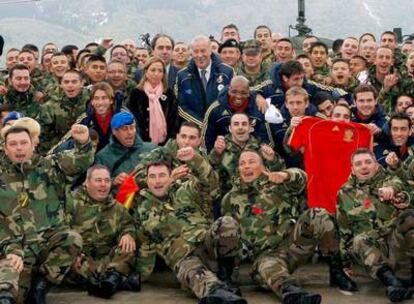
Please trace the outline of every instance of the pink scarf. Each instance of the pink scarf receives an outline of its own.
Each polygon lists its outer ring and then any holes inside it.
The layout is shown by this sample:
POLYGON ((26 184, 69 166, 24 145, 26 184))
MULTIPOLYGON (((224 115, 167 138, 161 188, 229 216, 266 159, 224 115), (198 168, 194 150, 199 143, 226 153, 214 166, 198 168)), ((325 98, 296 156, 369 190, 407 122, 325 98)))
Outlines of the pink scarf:
POLYGON ((163 87, 162 83, 153 88, 151 84, 145 81, 144 86, 144 90, 149 100, 149 134, 152 143, 157 144, 164 142, 167 136, 167 126, 165 116, 162 109, 159 99, 163 93, 163 87))

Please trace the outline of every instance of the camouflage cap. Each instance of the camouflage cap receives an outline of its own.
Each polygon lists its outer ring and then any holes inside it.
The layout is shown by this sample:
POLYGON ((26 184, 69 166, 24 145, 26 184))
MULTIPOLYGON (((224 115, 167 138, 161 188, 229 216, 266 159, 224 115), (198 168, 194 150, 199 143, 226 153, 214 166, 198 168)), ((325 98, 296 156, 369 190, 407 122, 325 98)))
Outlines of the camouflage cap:
POLYGON ((248 40, 243 43, 242 48, 243 54, 250 55, 256 55, 260 53, 261 51, 261 45, 259 41, 255 39, 250 39, 252 40, 248 40))

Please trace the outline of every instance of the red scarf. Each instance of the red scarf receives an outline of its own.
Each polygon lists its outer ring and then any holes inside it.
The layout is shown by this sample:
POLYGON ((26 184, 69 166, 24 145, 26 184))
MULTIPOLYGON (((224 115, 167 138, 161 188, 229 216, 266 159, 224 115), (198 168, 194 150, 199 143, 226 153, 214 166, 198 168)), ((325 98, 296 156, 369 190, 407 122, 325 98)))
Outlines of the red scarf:
POLYGON ((97 122, 98 125, 102 131, 105 136, 108 132, 110 124, 112 117, 112 109, 110 109, 106 115, 105 116, 105 117, 100 116, 95 113, 95 118, 97 122))
POLYGON ((245 112, 245 111, 248 106, 249 100, 250 99, 246 98, 241 105, 236 105, 233 101, 233 97, 229 96, 228 101, 229 99, 229 106, 233 113, 245 112))

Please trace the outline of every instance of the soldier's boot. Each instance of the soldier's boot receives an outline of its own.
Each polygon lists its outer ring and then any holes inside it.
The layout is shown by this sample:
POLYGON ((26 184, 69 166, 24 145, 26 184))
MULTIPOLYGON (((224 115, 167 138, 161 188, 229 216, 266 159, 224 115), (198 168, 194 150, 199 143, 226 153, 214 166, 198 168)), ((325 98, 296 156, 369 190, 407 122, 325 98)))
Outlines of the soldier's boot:
POLYGON ((290 284, 286 284, 282 289, 282 304, 320 304, 321 302, 321 295, 308 292, 305 290, 297 286, 290 284))
POLYGON ((122 290, 137 292, 141 291, 141 277, 140 273, 131 272, 128 276, 121 284, 119 289, 122 290))
POLYGON ((239 287, 236 282, 233 281, 232 276, 234 270, 235 264, 235 259, 233 258, 221 258, 219 259, 218 260, 218 269, 217 276, 220 280, 226 284, 228 290, 240 296, 242 295, 239 287))
POLYGON ((35 278, 35 279, 33 283, 33 289, 32 287, 33 293, 33 303, 38 304, 45 304, 46 302, 46 296, 51 286, 51 285, 44 275, 40 275, 35 278))
POLYGON ((392 270, 388 266, 384 266, 378 270, 377 275, 379 279, 386 287, 386 296, 393 302, 400 302, 412 298, 413 292, 410 290, 404 287, 400 280, 396 277, 392 270))
POLYGON ((202 298, 200 299, 199 304, 247 304, 247 301, 243 298, 235 294, 227 289, 227 288, 220 287, 218 288, 213 290, 208 294, 202 298))
POLYGON ((110 270, 105 273, 99 281, 92 280, 88 282, 88 287, 87 289, 89 294, 98 297, 108 299, 113 295, 114 295, 120 286, 122 279, 122 275, 118 272, 114 270, 110 270))
POLYGON ((103 298, 109 298, 116 293, 121 283, 122 279, 122 275, 118 272, 115 270, 110 270, 105 273, 99 284, 100 294, 101 294, 103 298))
POLYGON ((349 294, 358 290, 357 284, 343 271, 343 267, 341 262, 337 258, 331 257, 329 261, 328 262, 329 266, 329 270, 330 286, 333 287, 337 287, 341 290, 340 291, 344 293, 349 294))
POLYGON ((1 291, 0 294, 0 304, 15 304, 16 302, 14 297, 10 292, 6 291, 1 291))

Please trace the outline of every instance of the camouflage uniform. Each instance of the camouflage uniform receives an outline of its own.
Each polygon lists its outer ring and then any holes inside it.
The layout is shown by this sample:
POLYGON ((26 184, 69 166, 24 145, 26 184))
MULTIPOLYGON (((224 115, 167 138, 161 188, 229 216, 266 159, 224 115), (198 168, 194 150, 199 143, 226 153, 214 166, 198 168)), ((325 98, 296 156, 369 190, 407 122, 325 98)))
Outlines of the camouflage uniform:
POLYGON ((206 193, 218 187, 217 180, 213 182, 208 178, 211 168, 203 157, 197 154, 187 163, 197 178, 192 178, 181 184, 176 183, 171 186, 167 194, 163 198, 156 197, 147 190, 142 190, 139 197, 140 201, 135 207, 135 217, 140 227, 139 239, 141 243, 138 267, 143 277, 147 277, 152 272, 156 254, 162 257, 166 263, 175 273, 181 284, 191 289, 197 297, 201 298, 216 288, 224 286, 212 271, 218 269, 215 261, 219 258, 236 256, 239 237, 239 228, 236 222, 230 217, 221 217, 213 223, 206 215, 199 204, 201 200, 200 193, 206 193))
MULTIPOLYGON (((11 293, 16 299, 18 295, 18 285, 20 273, 13 267, 9 265, 9 261, 5 259, 8 254, 14 254, 24 259, 23 242, 24 236, 20 227, 14 222, 12 217, 8 217, 4 214, 0 212, 0 292, 6 291, 11 293)), ((11 201, 16 204, 17 197, 16 192, 1 188, 0 191, 0 198, 2 203, 7 203, 4 201, 11 201)))
MULTIPOLYGON (((259 141, 254 137, 251 136, 245 146, 241 147, 232 141, 230 133, 225 136, 226 147, 222 154, 219 156, 213 148, 208 157, 211 164, 219 176, 221 197, 222 196, 232 189, 232 180, 236 175, 238 171, 238 163, 240 155, 243 151, 248 150, 255 151, 260 153, 261 145, 259 141)), ((271 171, 278 171, 285 168, 284 161, 275 152, 275 157, 273 161, 264 160, 264 165, 271 171)))
MULTIPOLYGON (((159 147, 142 157, 141 162, 134 168, 136 183, 142 188, 146 188, 146 166, 150 163, 156 161, 164 161, 170 164, 172 170, 184 164, 186 164, 176 157, 177 152, 179 148, 175 139, 170 139, 163 147, 159 147)), ((210 216, 211 214, 212 199, 218 195, 218 188, 212 188, 207 192, 202 194, 200 197, 202 209, 206 211, 206 216, 210 216)), ((216 183, 218 178, 217 172, 213 170, 209 170, 208 177, 212 184, 216 183)), ((189 179, 196 179, 197 177, 192 174, 188 177, 183 177, 175 182, 179 184, 185 182, 189 179)), ((207 153, 201 148, 196 150, 206 161, 208 158, 207 153)), ((205 190, 202 187, 200 191, 205 190)), ((208 163, 207 161, 202 163, 208 163)))
POLYGON ((0 97, 0 103, 5 104, 11 104, 15 106, 15 110, 23 114, 28 117, 35 118, 39 114, 40 110, 40 104, 34 100, 34 88, 32 87, 26 92, 22 93, 18 92, 11 87, 8 87, 8 91, 6 95, 0 97))
POLYGON ((399 78, 398 83, 394 86, 386 93, 382 86, 378 95, 378 101, 384 108, 387 114, 394 112, 394 110, 398 97, 402 95, 406 95, 414 97, 414 83, 412 79, 405 73, 402 74, 399 74, 399 78))
POLYGON ((56 95, 50 96, 48 101, 41 105, 41 109, 36 119, 42 127, 42 130, 40 138, 40 144, 38 148, 40 153, 45 154, 51 148, 56 145, 65 134, 69 131, 71 126, 75 123, 78 117, 85 112, 87 103, 89 102, 89 92, 84 88, 79 95, 74 98, 68 98, 60 88, 56 95))
POLYGON ((79 234, 69 229, 64 214, 63 208, 67 179, 87 169, 93 163, 93 152, 90 142, 84 145, 77 144, 75 149, 63 152, 53 157, 43 158, 36 155, 31 160, 21 164, 12 164, 8 158, 1 159, 1 180, 4 185, 15 191, 18 198, 18 204, 4 201, 0 206, 0 212, 11 217, 22 229, 25 235, 24 257, 25 266, 20 278, 19 286, 20 298, 26 298, 31 285, 31 276, 39 272, 41 276, 46 276, 47 280, 55 284, 60 284, 69 270, 75 258, 80 252, 83 240, 79 234))
POLYGON ((334 221, 324 209, 310 209, 301 214, 300 197, 306 189, 306 174, 300 169, 293 168, 286 170, 290 177, 288 181, 282 184, 273 184, 263 175, 250 184, 243 183, 241 180, 237 180, 232 190, 223 198, 222 205, 223 214, 230 215, 238 221, 242 230, 241 241, 243 246, 241 254, 241 259, 250 259, 254 262, 253 266, 252 277, 262 285, 270 287, 277 295, 281 297, 281 287, 294 280, 289 276, 299 265, 305 263, 313 254, 315 247, 319 244, 323 253, 327 255, 337 252, 338 243, 334 221))
POLYGON ((326 77, 330 76, 331 71, 330 67, 326 64, 324 66, 316 68, 315 66, 314 70, 314 74, 312 76, 312 80, 316 82, 323 83, 326 77))
MULTIPOLYGON (((385 186, 394 188, 395 193, 402 192, 409 201, 410 197, 407 192, 403 192, 405 186, 399 178, 390 176, 385 170, 380 167, 378 172, 370 179, 366 181, 360 181, 352 174, 347 183, 343 185, 338 194, 338 207, 337 216, 340 240, 340 251, 345 265, 350 265, 352 258, 367 269, 374 279, 380 267, 388 266, 395 270, 411 270, 410 257, 414 257, 414 213, 413 209, 401 210, 395 207, 392 202, 381 202, 379 198, 378 189, 385 186)), ((403 272, 403 276, 408 275, 403 272)))
POLYGON ((66 214, 71 228, 83 236, 83 249, 82 251, 85 255, 85 259, 82 264, 80 269, 74 272, 84 279, 92 281, 96 284, 99 282, 100 276, 104 274, 106 270, 114 269, 126 277, 129 273, 134 261, 134 253, 125 253, 121 252, 118 246, 119 242, 123 235, 129 234, 135 239, 136 233, 132 218, 124 207, 115 201, 113 197, 109 197, 105 202, 98 202, 91 198, 83 186, 78 191, 74 192, 69 196, 66 208, 66 214))
POLYGON ((263 95, 263 89, 265 89, 272 84, 269 73, 271 65, 265 62, 261 63, 260 71, 259 73, 254 75, 252 74, 247 73, 244 67, 244 64, 242 63, 237 67, 235 69, 235 75, 240 75, 245 77, 249 80, 250 90, 258 93, 262 93, 263 95))
POLYGON ((272 52, 274 51, 270 51, 270 53, 269 53, 262 58, 262 63, 266 63, 265 64, 270 66, 274 64, 274 63, 278 61, 277 60, 276 55, 272 52))
POLYGON ((44 79, 44 75, 40 69, 36 67, 31 73, 30 75, 31 83, 35 89, 35 91, 43 92, 45 87, 44 79))

